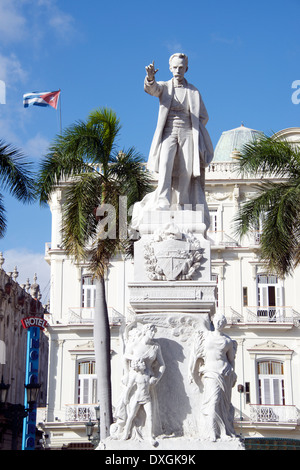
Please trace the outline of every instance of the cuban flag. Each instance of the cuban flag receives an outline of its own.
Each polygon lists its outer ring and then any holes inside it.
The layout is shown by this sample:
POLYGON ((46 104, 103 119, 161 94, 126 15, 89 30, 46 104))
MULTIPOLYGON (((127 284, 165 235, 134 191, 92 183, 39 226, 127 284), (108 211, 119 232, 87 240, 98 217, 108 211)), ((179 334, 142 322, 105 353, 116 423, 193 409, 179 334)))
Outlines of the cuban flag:
POLYGON ((27 93, 23 95, 23 103, 25 108, 29 107, 31 105, 41 106, 44 107, 51 106, 55 109, 58 109, 57 108, 59 97, 61 90, 57 90, 59 91, 47 92, 37 92, 27 93))

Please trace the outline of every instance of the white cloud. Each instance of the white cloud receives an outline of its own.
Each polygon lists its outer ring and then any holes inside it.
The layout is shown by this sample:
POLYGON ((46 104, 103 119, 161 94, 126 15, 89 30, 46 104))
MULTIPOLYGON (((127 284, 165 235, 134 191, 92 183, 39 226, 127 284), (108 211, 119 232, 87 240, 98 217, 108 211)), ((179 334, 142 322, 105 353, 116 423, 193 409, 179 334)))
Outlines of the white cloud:
POLYGON ((181 43, 175 40, 173 40, 165 43, 165 46, 170 54, 172 54, 180 52, 180 53, 185 51, 181 43))
POLYGON ((74 19, 72 15, 63 11, 58 4, 57 0, 0 0, 0 40, 2 44, 14 44, 19 42, 30 41, 30 46, 40 47, 42 41, 50 30, 45 27, 47 25, 54 34, 61 39, 69 40, 69 36, 75 34, 74 19))
MULTIPOLYGON (((22 0, 34 4, 36 9, 36 14, 43 18, 42 24, 48 24, 50 28, 55 35, 61 39, 67 40, 75 33, 75 29, 74 25, 75 21, 72 15, 63 11, 58 5, 57 0, 22 0)), ((39 29, 40 36, 44 31, 44 27, 39 29)))
POLYGON ((48 139, 47 139, 39 133, 36 136, 30 139, 24 144, 23 149, 24 153, 28 156, 29 159, 39 159, 44 156, 47 152, 50 143, 48 139))
POLYGON ((14 0, 0 0, 0 34, 1 42, 17 42, 24 38, 24 36, 26 33, 26 18, 21 14, 17 4, 14 0))
POLYGON ((74 20, 72 16, 68 14, 62 12, 58 9, 56 9, 56 10, 52 16, 49 20, 50 25, 58 36, 65 39, 69 39, 70 35, 73 35, 74 29, 74 20))
POLYGON ((28 278, 30 283, 33 283, 35 273, 37 276, 37 282, 40 286, 40 290, 42 294, 42 303, 45 304, 49 299, 50 272, 50 268, 44 258, 44 254, 31 252, 25 249, 10 249, 2 253, 5 261, 2 267, 6 272, 13 272, 16 266, 19 273, 17 280, 18 284, 26 284, 28 278))
POLYGON ((0 79, 6 83, 6 87, 9 87, 16 83, 20 81, 24 83, 27 77, 27 72, 23 68, 19 60, 16 55, 12 53, 6 56, 0 53, 0 79))
POLYGON ((211 38, 212 42, 217 43, 225 44, 230 46, 232 45, 236 45, 240 46, 241 45, 241 41, 239 37, 233 37, 235 38, 230 37, 226 37, 214 32, 214 33, 211 34, 211 38))

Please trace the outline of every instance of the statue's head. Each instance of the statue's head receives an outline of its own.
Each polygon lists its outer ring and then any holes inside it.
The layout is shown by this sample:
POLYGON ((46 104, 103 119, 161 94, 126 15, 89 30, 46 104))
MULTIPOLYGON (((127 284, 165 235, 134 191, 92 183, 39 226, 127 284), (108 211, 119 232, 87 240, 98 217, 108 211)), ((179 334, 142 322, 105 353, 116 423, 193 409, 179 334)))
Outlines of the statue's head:
POLYGON ((131 365, 132 369, 133 369, 138 372, 143 372, 146 368, 146 366, 144 360, 140 359, 138 360, 132 360, 131 365))
POLYGON ((145 337, 147 337, 147 339, 152 339, 154 336, 157 330, 155 325, 153 324, 144 324, 142 328, 142 332, 145 337))
POLYGON ((227 324, 226 316, 221 313, 217 313, 213 318, 213 321, 214 329, 219 331, 224 329, 227 324))
POLYGON ((185 54, 181 53, 175 53, 170 57, 169 62, 169 66, 170 70, 175 78, 179 81, 183 80, 184 76, 184 75, 188 69, 188 58, 185 54))

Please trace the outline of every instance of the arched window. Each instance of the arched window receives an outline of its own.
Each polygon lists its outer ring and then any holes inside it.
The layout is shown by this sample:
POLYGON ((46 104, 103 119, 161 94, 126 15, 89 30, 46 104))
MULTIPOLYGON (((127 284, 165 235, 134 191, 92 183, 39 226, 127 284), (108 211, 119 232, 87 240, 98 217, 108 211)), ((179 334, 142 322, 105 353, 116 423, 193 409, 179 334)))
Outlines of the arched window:
POLYGON ((85 360, 78 363, 78 404, 93 404, 97 403, 97 380, 95 372, 95 360, 85 360))
POLYGON ((283 362, 279 361, 267 360, 259 361, 257 365, 258 369, 259 400, 259 404, 268 405, 285 405, 284 375, 284 367, 283 362))

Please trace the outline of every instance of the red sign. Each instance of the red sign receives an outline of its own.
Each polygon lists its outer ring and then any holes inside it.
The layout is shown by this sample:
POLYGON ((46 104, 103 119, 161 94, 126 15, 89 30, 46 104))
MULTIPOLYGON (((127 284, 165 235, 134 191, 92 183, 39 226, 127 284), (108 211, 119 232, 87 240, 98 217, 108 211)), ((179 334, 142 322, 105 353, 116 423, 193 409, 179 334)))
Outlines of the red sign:
POLYGON ((48 324, 46 320, 44 319, 39 317, 35 317, 31 316, 32 317, 27 317, 21 320, 21 322, 24 328, 37 327, 41 328, 39 329, 43 329, 47 328, 48 324))

